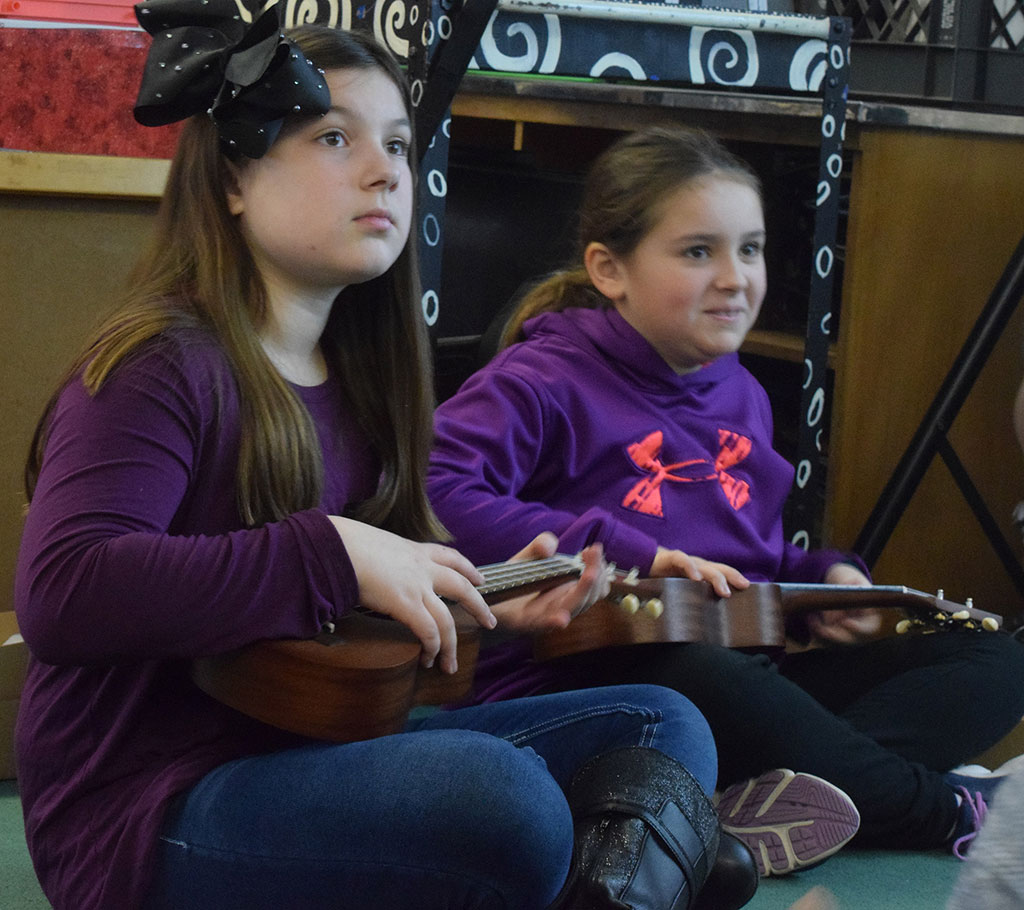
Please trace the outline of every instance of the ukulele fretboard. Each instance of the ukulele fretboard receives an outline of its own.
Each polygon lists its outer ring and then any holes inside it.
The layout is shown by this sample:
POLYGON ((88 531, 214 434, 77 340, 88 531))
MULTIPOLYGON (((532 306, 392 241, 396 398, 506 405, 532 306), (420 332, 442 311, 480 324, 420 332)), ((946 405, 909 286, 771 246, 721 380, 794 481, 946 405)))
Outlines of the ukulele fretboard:
POLYGON ((568 578, 579 574, 585 566, 579 557, 558 554, 549 558, 515 563, 501 563, 478 567, 485 580, 484 584, 478 586, 478 590, 485 599, 510 590, 527 589, 543 585, 561 578, 568 578))

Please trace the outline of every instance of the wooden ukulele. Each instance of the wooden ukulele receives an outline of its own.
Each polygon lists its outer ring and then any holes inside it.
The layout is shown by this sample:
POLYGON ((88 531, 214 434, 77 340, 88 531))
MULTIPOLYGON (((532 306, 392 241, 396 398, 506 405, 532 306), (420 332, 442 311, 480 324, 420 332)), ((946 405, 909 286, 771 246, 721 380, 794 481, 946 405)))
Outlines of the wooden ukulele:
POLYGON ((542 660, 613 646, 654 643, 703 641, 728 647, 783 647, 786 642, 784 623, 786 614, 833 609, 850 609, 859 607, 902 608, 908 616, 896 626, 900 632, 913 628, 999 630, 1002 617, 943 599, 942 592, 934 596, 902 586, 857 586, 813 584, 757 583, 724 599, 717 596, 708 584, 684 578, 639 578, 619 573, 613 582, 610 596, 573 620, 567 628, 537 636, 533 647, 536 658, 542 660))
MULTIPOLYGON (((402 623, 367 612, 352 613, 313 639, 260 641, 233 652, 193 661, 192 678, 203 691, 242 713, 279 728, 326 741, 349 742, 400 732, 413 706, 451 702, 469 693, 479 645, 480 627, 459 608, 454 608, 458 637, 458 672, 453 675, 420 666, 421 644, 402 623)), ((867 588, 821 585, 756 584, 725 599, 717 597, 706 583, 680 578, 642 579, 616 573, 609 597, 573 619, 567 628, 535 637, 535 655, 542 660, 611 646, 664 642, 704 641, 730 647, 783 646, 785 639, 783 624, 786 612, 870 606, 903 607, 915 622, 944 627, 999 628, 1001 618, 902 587, 876 586, 867 588)), ((543 588, 579 574, 583 564, 577 557, 555 556, 548 559, 480 567, 486 581, 478 589, 488 603, 543 588)))
MULTIPOLYGON (((204 692, 240 712, 278 728, 327 741, 348 742, 401 732, 412 706, 447 703, 469 693, 479 647, 479 625, 460 608, 453 608, 458 634, 457 673, 449 676, 437 668, 425 669, 420 665, 421 645, 409 629, 397 621, 367 612, 354 612, 311 640, 263 640, 233 652, 195 660, 192 665, 192 678, 204 692)), ((557 556, 547 559, 480 567, 486 582, 477 589, 488 603, 547 587, 581 573, 582 561, 574 557, 557 556)))

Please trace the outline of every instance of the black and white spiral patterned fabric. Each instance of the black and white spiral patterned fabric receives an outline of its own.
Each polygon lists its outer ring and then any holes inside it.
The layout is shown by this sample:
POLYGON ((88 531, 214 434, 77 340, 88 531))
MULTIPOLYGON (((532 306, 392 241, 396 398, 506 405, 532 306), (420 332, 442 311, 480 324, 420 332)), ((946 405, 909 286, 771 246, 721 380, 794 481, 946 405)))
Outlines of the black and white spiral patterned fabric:
MULTIPOLYGON (((628 82, 812 94, 822 97, 821 142, 801 410, 802 420, 798 439, 796 484, 786 521, 792 541, 806 548, 818 543, 817 525, 823 509, 824 471, 822 439, 830 417, 827 396, 828 353, 833 330, 832 307, 851 29, 849 19, 743 13, 657 2, 593 3, 593 8, 611 6, 631 17, 636 10, 657 18, 657 22, 596 18, 575 14, 589 5, 576 2, 577 11, 524 12, 513 2, 501 2, 486 27, 468 68, 484 72, 583 77, 628 82), (691 17, 690 25, 680 21, 680 14, 691 17)), ((451 37, 462 5, 455 0, 278 0, 285 4, 285 25, 320 21, 344 28, 367 28, 408 64, 414 102, 419 103, 432 86, 426 77, 430 60, 451 37)), ((445 116, 428 147, 420 149, 419 230, 423 315, 429 327, 437 322, 439 311, 450 117, 445 116)))
POLYGON ((687 6, 641 1, 613 5, 679 17, 679 24, 638 22, 619 19, 595 19, 550 13, 527 14, 499 9, 491 21, 471 66, 480 70, 640 81, 693 86, 784 89, 802 92, 819 92, 828 67, 826 41, 827 20, 794 15, 738 14, 736 10, 693 9, 694 24, 685 24, 687 6), (765 28, 783 20, 798 32, 802 23, 807 36, 765 28))
POLYGON ((806 549, 822 543, 817 525, 824 511, 825 481, 825 463, 822 441, 829 425, 830 413, 827 389, 829 347, 834 335, 833 306, 837 251, 836 246, 839 212, 840 180, 843 170, 842 147, 845 134, 845 116, 849 69, 850 22, 844 19, 832 19, 831 31, 835 38, 827 44, 827 65, 821 89, 823 98, 813 251, 806 330, 804 370, 796 461, 796 486, 788 504, 786 522, 792 541, 806 549))

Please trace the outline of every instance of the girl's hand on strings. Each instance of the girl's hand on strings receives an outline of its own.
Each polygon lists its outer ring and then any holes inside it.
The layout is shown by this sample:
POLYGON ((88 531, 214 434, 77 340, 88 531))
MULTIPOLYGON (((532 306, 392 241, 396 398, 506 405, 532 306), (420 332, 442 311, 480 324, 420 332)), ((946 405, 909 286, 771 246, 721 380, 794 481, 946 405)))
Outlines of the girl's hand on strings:
MULTIPOLYGON (((521 633, 538 633, 563 628, 576 616, 607 595, 610 588, 609 570, 603 558, 603 549, 600 544, 593 544, 580 554, 585 569, 575 581, 560 584, 537 593, 508 599, 495 604, 492 608, 502 628, 521 633)), ((510 561, 518 561, 547 558, 557 553, 558 540, 554 534, 546 532, 536 538, 510 561)))
POLYGON ((353 566, 359 586, 360 602, 363 606, 393 618, 407 626, 422 643, 422 664, 429 668, 437 660, 443 672, 454 673, 457 669, 456 653, 457 637, 455 624, 451 611, 442 598, 458 603, 485 628, 493 628, 497 620, 476 589, 485 580, 472 563, 454 549, 438 544, 418 543, 361 522, 336 516, 329 516, 341 537, 353 566))
POLYGON ((749 586, 749 582, 742 573, 728 565, 691 556, 679 550, 671 550, 659 546, 651 570, 651 577, 684 577, 694 580, 708 582, 719 597, 729 597, 733 589, 742 590, 749 586))
MULTIPOLYGON (((806 618, 808 629, 814 642, 832 644, 851 644, 871 639, 877 636, 882 626, 881 612, 873 608, 858 608, 850 610, 826 610, 808 614, 806 618)), ((837 563, 830 567, 824 578, 825 584, 846 585, 865 587, 870 586, 871 582, 859 569, 849 563, 837 563)))

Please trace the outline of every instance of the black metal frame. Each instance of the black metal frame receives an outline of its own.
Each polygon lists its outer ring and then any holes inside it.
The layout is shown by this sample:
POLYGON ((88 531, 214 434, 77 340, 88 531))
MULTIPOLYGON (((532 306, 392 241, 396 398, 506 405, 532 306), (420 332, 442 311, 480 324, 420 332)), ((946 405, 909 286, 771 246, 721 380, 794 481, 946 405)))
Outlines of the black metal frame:
MULTIPOLYGON (((895 468, 858 536, 854 548, 870 567, 877 560, 935 455, 941 457, 1020 594, 1024 597, 1024 572, 1017 554, 1005 538, 947 437, 949 431, 980 372, 1024 295, 1024 238, 1022 238, 997 282, 988 300, 903 455, 895 468)), ((1020 625, 1024 620, 1023 612, 1013 624, 1020 625)))

